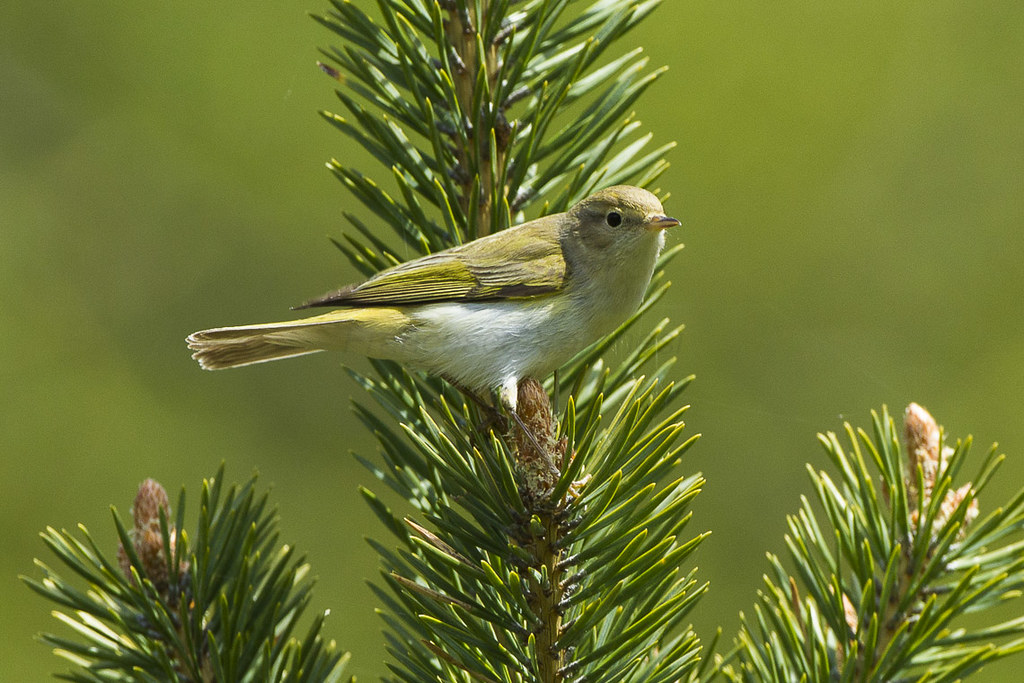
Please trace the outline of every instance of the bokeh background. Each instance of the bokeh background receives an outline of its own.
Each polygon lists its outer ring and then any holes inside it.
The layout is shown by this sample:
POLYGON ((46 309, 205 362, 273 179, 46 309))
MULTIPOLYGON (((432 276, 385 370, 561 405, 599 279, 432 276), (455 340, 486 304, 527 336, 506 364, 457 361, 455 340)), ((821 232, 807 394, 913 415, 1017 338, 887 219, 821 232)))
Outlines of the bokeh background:
MULTIPOLYGON (((313 62, 333 38, 305 15, 328 2, 91 2, 7 0, 0 5, 0 629, 0 680, 35 681, 67 668, 32 636, 58 627, 48 605, 19 583, 18 573, 36 574, 31 558, 51 559, 36 534, 45 527, 84 524, 114 552, 110 504, 127 513, 138 482, 149 476, 193 494, 223 459, 233 481, 258 471, 280 509, 283 537, 306 553, 319 579, 314 608, 332 610, 326 632, 355 654, 352 670, 365 680, 383 672, 379 621, 365 581, 376 573, 376 558, 362 538, 383 533, 356 493, 370 479, 348 453, 375 451, 349 412, 359 393, 330 354, 230 373, 202 373, 189 358, 182 339, 193 329, 283 317, 288 306, 355 277, 325 237, 342 231, 341 213, 355 204, 323 165, 332 156, 379 176, 383 172, 315 113, 340 106, 313 62)), ((1005 501, 1024 481, 1024 48, 1024 2, 983 3, 778 0, 770 3, 696 1, 668 3, 626 40, 672 69, 641 101, 639 114, 658 141, 679 140, 660 185, 673 193, 666 206, 685 223, 670 238, 688 246, 672 265, 673 297, 667 313, 688 327, 675 347, 680 375, 694 372, 688 428, 705 435, 684 464, 707 475, 692 531, 714 530, 697 556, 701 577, 713 583, 693 618, 705 638, 718 623, 733 634, 740 610, 751 611, 768 551, 783 552, 784 517, 810 489, 804 463, 826 466, 814 435, 850 420, 867 427, 870 410, 888 404, 898 415, 911 399, 926 405, 953 436, 976 435, 975 459, 996 439, 1011 459, 980 503, 984 509, 1005 501)), ((1006 664, 975 680, 1009 680, 1006 664)))

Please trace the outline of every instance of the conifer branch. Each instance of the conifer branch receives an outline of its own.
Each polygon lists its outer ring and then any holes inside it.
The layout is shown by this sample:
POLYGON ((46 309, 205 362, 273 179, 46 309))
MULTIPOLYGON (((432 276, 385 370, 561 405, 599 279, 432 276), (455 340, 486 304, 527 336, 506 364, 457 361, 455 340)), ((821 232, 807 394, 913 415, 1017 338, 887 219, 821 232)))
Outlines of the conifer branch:
MULTIPOLYGON (((356 412, 381 443, 383 465, 360 459, 385 485, 413 504, 423 521, 396 517, 375 493, 362 493, 401 546, 396 552, 372 541, 383 560, 384 601, 395 674, 399 680, 558 681, 670 681, 697 665, 698 640, 681 622, 703 589, 681 565, 702 539, 680 536, 690 517, 684 512, 703 481, 697 476, 673 478, 670 472, 693 439, 682 440, 681 409, 670 407, 688 381, 671 382, 672 357, 650 367, 679 331, 661 322, 621 364, 608 368, 601 355, 665 293, 661 268, 679 249, 664 255, 643 309, 606 340, 583 352, 544 388, 532 380, 520 384, 518 419, 528 427, 508 434, 506 421, 476 397, 471 400, 441 380, 408 372, 393 363, 375 362, 376 378, 352 373, 389 418, 356 404, 356 412), (561 413, 551 408, 546 390, 569 398, 561 413)), ((597 188, 620 183, 649 184, 664 170, 666 145, 653 149, 629 110, 661 71, 648 71, 638 49, 606 60, 606 51, 659 3, 655 0, 598 0, 579 9, 580 0, 534 0, 515 6, 507 0, 380 0, 381 25, 346 1, 333 0, 334 12, 317 19, 343 40, 343 46, 323 52, 338 74, 338 96, 354 120, 333 113, 324 116, 388 167, 400 194, 394 196, 359 172, 332 160, 331 168, 360 201, 405 242, 427 252, 505 228, 541 197, 544 213, 559 211, 597 188)), ((353 264, 369 273, 397 260, 375 230, 350 217, 357 232, 335 242, 353 264)))
POLYGON ((200 682, 238 680, 323 682, 340 680, 348 658, 320 636, 324 616, 317 617, 302 640, 292 635, 309 600, 308 568, 288 546, 277 546, 276 520, 265 496, 255 494, 254 479, 240 487, 224 488, 222 467, 215 478, 203 482, 198 525, 194 536, 183 532, 185 495, 182 491, 173 521, 166 491, 152 479, 143 483, 133 505, 133 528, 127 530, 114 510, 114 519, 120 541, 115 559, 95 542, 84 526, 79 528, 80 537, 48 527, 42 539, 68 570, 89 586, 84 591, 39 560, 42 579, 21 577, 30 588, 63 608, 53 615, 76 633, 77 639, 44 633, 40 638, 76 667, 66 679, 83 682, 116 681, 167 681, 200 682))
MULTIPOLYGON (((597 67, 606 50, 657 7, 661 0, 602 0, 580 9, 580 0, 535 0, 516 6, 506 0, 432 2, 425 0, 380 0, 380 22, 347 0, 332 0, 333 11, 313 17, 342 40, 342 46, 324 50, 322 68, 339 86, 337 94, 349 116, 323 111, 324 117, 379 160, 397 184, 397 197, 361 173, 333 159, 328 165, 356 198, 401 239, 425 254, 520 222, 526 208, 539 198, 545 199, 544 214, 562 210, 599 187, 628 182, 648 186, 668 167, 662 157, 672 144, 648 150, 651 136, 640 134, 630 108, 663 71, 645 72, 646 61, 636 49, 597 67)), ((352 221, 360 237, 348 236, 337 245, 367 275, 395 260, 383 243, 369 248, 363 240, 376 241, 362 225, 352 221)))
POLYGON ((980 519, 979 494, 1004 458, 992 446, 972 483, 953 484, 969 456, 970 437, 950 447, 933 417, 915 403, 906 410, 903 450, 894 424, 887 412, 873 414, 874 434, 844 426, 850 446, 844 448, 836 434, 818 435, 838 475, 810 470, 820 513, 805 499, 798 514, 790 517, 786 543, 796 575, 790 575, 779 558, 770 554, 771 569, 752 621, 745 619, 735 647, 705 681, 721 676, 733 681, 794 680, 835 681, 954 681, 980 669, 987 663, 1024 650, 1024 618, 1010 618, 985 627, 963 624, 964 615, 989 610, 1019 596, 1024 585, 1024 540, 1024 490, 980 519))

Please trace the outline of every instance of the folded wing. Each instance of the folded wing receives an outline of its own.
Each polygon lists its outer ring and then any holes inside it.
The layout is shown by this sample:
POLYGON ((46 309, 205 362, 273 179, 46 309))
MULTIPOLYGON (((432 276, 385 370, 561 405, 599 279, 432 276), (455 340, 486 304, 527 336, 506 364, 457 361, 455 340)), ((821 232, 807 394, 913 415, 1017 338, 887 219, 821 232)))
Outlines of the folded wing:
POLYGON ((470 243, 403 263, 383 271, 361 283, 343 288, 307 302, 296 308, 328 306, 401 306, 447 301, 473 301, 531 297, 558 291, 566 281, 567 269, 556 231, 548 224, 540 224, 536 221, 470 243))

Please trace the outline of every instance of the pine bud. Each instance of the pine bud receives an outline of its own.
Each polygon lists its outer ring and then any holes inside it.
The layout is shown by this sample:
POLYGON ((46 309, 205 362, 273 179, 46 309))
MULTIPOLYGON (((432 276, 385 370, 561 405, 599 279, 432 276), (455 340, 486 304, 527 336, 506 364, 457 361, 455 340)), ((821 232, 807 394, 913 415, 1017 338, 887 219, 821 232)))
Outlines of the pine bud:
POLYGON ((918 404, 912 402, 905 411, 905 427, 904 434, 908 459, 907 466, 907 481, 911 505, 915 509, 921 494, 927 500, 940 473, 940 430, 935 420, 928 411, 918 404), (919 466, 923 474, 924 492, 917 491, 917 470, 919 466))
MULTIPOLYGON (((940 448, 940 430, 934 418, 920 405, 912 402, 905 411, 905 440, 908 459, 906 479, 910 509, 910 522, 916 528, 920 518, 919 509, 928 508, 936 483, 941 478, 954 451, 950 448, 940 448), (922 473, 923 490, 918 490, 918 467, 922 473)), ((968 483, 959 488, 947 492, 932 523, 933 533, 938 534, 956 509, 971 491, 972 484, 968 483)), ((979 511, 977 500, 971 500, 961 525, 960 538, 964 535, 968 526, 977 518, 979 511)))
POLYGON ((549 494, 557 483, 565 447, 557 438, 557 424, 551 410, 550 400, 542 385, 536 379, 528 378, 519 383, 516 412, 522 424, 515 434, 517 449, 517 463, 524 480, 524 491, 532 497, 539 498, 549 494))
POLYGON ((169 517, 169 500, 165 489, 155 480, 150 478, 145 480, 140 486, 133 504, 133 516, 136 529, 152 527, 159 529, 159 510, 164 509, 165 515, 169 517))
MULTIPOLYGON (((140 486, 132 507, 134 527, 129 533, 135 553, 139 560, 142 572, 162 594, 168 588, 168 567, 165 557, 164 540, 160 524, 160 512, 163 511, 165 518, 170 518, 169 500, 165 489, 155 480, 147 479, 140 486)), ((119 543, 118 560, 121 569, 128 578, 132 579, 130 559, 123 546, 119 543)), ((173 556, 175 549, 176 530, 168 521, 168 534, 170 543, 169 554, 173 556)), ((188 565, 183 563, 182 569, 188 565)))

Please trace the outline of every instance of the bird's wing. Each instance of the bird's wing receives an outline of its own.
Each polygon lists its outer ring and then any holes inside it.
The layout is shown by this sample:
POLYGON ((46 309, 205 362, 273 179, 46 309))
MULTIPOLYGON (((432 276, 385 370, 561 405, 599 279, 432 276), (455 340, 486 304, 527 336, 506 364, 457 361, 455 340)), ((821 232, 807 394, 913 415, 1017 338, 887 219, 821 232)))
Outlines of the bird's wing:
POLYGON ((458 247, 403 263, 383 271, 362 283, 343 288, 303 304, 301 308, 319 306, 393 306, 448 301, 472 301, 530 297, 555 292, 563 286, 567 273, 566 264, 555 229, 525 224, 513 229, 477 240, 458 247))

